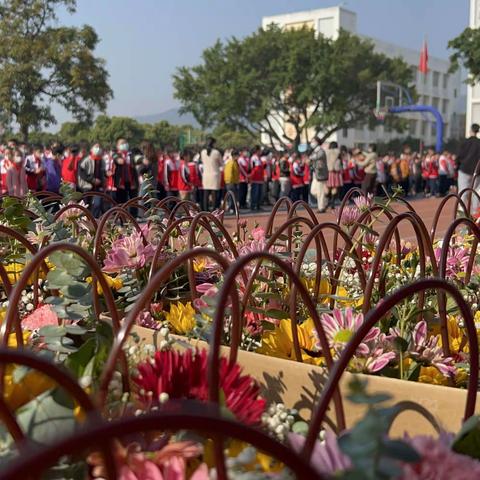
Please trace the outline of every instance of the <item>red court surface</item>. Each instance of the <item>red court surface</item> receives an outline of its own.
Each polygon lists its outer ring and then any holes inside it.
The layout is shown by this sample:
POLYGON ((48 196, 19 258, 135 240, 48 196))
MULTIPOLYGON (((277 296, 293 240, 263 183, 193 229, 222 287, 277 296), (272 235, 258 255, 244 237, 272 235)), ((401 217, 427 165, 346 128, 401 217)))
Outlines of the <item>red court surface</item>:
MULTIPOLYGON (((424 222, 429 234, 432 226, 434 217, 441 200, 437 198, 421 198, 417 199, 412 199, 410 202, 416 212, 424 222)), ((435 238, 441 238, 451 223, 453 218, 453 214, 454 200, 450 200, 445 207, 441 216, 439 219, 435 238)), ((270 213, 265 206, 265 211, 257 214, 241 213, 241 219, 246 220, 249 231, 254 228, 255 224, 266 227, 270 213)), ((408 222, 401 222, 400 227, 400 236, 406 241, 415 241, 416 237, 412 227, 408 222)), ((316 213, 319 222, 336 222, 336 212, 330 210, 325 214, 316 213)), ((380 219, 375 223, 374 229, 380 233, 385 229, 387 219, 382 215, 380 219)), ((286 220, 287 216, 286 211, 279 211, 275 217, 274 225, 278 226, 286 220)), ((225 223, 230 231, 233 231, 234 222, 233 217, 226 217, 225 223)), ((406 211, 406 207, 396 202, 392 207, 399 212, 406 211)), ((325 234, 326 239, 329 245, 334 233, 330 231, 325 234)), ((303 210, 298 210, 297 215, 308 217, 308 214, 303 210)))

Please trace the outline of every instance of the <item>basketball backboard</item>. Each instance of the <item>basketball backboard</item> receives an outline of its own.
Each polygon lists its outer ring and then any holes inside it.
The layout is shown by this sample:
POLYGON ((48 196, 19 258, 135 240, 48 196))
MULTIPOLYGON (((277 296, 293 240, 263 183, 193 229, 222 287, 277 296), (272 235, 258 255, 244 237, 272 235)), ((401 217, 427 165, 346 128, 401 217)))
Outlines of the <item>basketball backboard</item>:
POLYGON ((376 103, 374 111, 375 116, 379 119, 382 120, 388 112, 390 108, 399 106, 410 105, 413 103, 407 90, 401 86, 394 83, 377 80, 376 103))

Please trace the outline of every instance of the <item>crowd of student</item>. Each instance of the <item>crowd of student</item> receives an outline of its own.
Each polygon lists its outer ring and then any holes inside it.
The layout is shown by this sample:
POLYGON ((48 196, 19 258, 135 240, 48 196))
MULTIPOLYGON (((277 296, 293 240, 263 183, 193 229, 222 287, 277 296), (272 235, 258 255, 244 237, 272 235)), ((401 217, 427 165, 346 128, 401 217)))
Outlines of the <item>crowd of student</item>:
MULTIPOLYGON (((446 151, 439 155, 430 148, 422 155, 405 146, 400 156, 391 152, 384 156, 377 155, 375 144, 365 152, 358 148, 350 150, 333 142, 322 146, 315 139, 306 151, 277 153, 259 147, 221 151, 216 148, 214 139, 210 138, 205 147, 197 150, 187 148, 178 153, 169 148, 159 151, 149 142, 142 142, 138 148, 130 148, 126 138, 118 138, 114 147, 105 151, 99 143, 64 146, 56 142, 47 147, 22 145, 11 139, 0 148, 0 193, 23 197, 28 190, 58 192, 62 181, 71 184, 80 192, 100 191, 106 193, 119 203, 144 194, 147 185, 151 184, 160 198, 175 196, 197 202, 205 211, 219 208, 226 192, 231 191, 240 208, 258 211, 265 205, 273 204, 279 197, 288 196, 294 201, 299 199, 316 204, 321 213, 332 207, 353 187, 358 187, 367 192, 381 195, 397 186, 401 187, 406 195, 445 195, 456 182, 456 156, 446 151)), ((101 196, 93 197, 91 208, 94 216, 100 216, 104 208, 101 196)), ((234 207, 230 200, 230 210, 234 207)))

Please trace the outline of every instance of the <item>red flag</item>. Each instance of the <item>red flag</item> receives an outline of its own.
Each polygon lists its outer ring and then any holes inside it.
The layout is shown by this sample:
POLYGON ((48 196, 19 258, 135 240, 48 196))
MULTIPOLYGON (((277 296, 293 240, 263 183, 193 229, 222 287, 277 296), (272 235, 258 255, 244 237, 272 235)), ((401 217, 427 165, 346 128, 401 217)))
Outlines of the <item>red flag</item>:
POLYGON ((419 71, 425 75, 428 73, 428 50, 427 43, 425 40, 422 49, 420 53, 419 65, 418 67, 419 71))

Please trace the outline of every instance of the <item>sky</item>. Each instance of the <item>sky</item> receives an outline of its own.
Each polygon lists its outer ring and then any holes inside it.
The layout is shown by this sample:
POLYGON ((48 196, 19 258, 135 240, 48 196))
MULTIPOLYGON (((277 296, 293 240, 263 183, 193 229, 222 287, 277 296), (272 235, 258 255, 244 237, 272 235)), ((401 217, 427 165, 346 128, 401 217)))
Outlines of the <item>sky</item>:
MULTIPOLYGON (((357 28, 359 33, 415 49, 420 49, 424 38, 427 38, 430 56, 448 57, 447 43, 468 25, 469 0, 337 0, 216 0, 77 0, 77 12, 72 15, 60 11, 59 19, 61 23, 72 25, 91 24, 101 39, 95 53, 105 59, 110 76, 109 82, 114 92, 114 99, 110 102, 107 113, 113 115, 138 116, 159 113, 177 106, 178 102, 173 98, 172 76, 178 66, 191 66, 199 63, 202 51, 213 44, 218 38, 226 39, 232 36, 240 37, 245 36, 259 28, 263 16, 341 5, 357 13, 357 28)), ((63 112, 57 112, 59 122, 69 120, 69 115, 63 112)))

